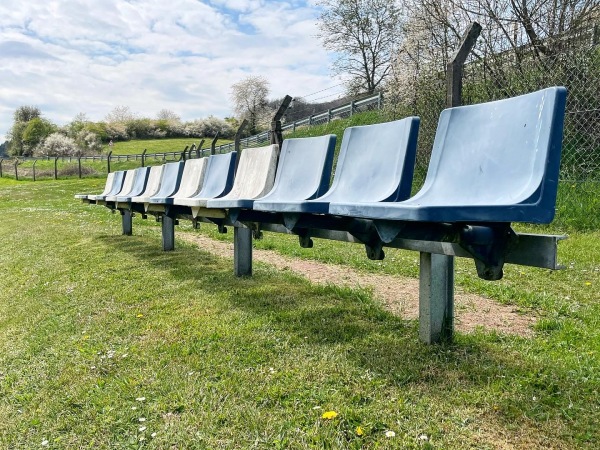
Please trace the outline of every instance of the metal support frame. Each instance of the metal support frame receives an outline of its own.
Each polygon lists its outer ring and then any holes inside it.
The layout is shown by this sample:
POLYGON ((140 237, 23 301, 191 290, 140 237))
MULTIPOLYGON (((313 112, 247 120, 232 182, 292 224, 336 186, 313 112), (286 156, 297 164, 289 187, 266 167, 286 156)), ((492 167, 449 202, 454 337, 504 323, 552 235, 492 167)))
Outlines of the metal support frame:
POLYGON ((454 309, 454 257, 450 256, 421 252, 420 257, 419 292, 419 337, 422 342, 430 344, 451 340, 453 335, 454 309))
POLYGON ((175 218, 174 218, 167 214, 163 214, 161 217, 162 237, 162 245, 164 251, 173 251, 175 248, 175 218))
POLYGON ((234 274, 239 277, 252 275, 252 230, 249 228, 241 226, 234 226, 234 274))
POLYGON ((122 234, 124 235, 131 236, 132 234, 132 218, 133 214, 131 210, 123 209, 121 211, 120 209, 122 220, 122 234))

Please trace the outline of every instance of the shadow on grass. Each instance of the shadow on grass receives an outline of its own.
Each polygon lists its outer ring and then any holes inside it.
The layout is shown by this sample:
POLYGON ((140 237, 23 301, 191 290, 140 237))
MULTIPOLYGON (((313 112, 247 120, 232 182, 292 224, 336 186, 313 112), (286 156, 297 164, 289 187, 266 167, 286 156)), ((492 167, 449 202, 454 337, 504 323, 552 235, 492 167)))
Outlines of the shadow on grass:
POLYGON ((259 318, 288 337, 293 345, 309 345, 315 348, 314 353, 319 354, 321 347, 336 347, 358 366, 383 376, 393 385, 426 388, 427 395, 447 404, 449 396, 470 399, 458 402, 484 402, 477 407, 488 411, 504 426, 514 429, 516 420, 526 418, 535 426, 548 423, 550 419, 565 422, 586 441, 591 418, 574 421, 566 412, 580 396, 583 404, 588 393, 582 385, 574 384, 562 366, 553 360, 532 358, 520 352, 519 339, 492 335, 458 335, 455 343, 427 346, 418 341, 417 321, 405 321, 387 312, 372 300, 368 292, 333 286, 315 286, 292 273, 264 270, 260 264, 253 277, 235 278, 231 264, 206 252, 199 251, 186 244, 175 251, 166 253, 160 249, 160 238, 100 236, 99 240, 117 254, 127 254, 168 273, 174 280, 197 283, 199 291, 221 295, 234 308, 259 318))

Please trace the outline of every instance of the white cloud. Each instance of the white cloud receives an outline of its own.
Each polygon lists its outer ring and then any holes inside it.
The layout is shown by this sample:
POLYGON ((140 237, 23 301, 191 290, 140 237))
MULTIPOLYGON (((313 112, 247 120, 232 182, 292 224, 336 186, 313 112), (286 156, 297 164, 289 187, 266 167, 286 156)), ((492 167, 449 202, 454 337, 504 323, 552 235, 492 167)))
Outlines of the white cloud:
POLYGON ((329 57, 315 37, 318 12, 315 7, 298 0, 278 1, 256 0, 105 0, 101 2, 93 0, 2 0, 0 7, 0 53, 2 57, 0 68, 0 143, 12 123, 12 112, 21 105, 37 105, 47 118, 58 124, 69 122, 78 112, 85 112, 91 120, 101 120, 116 105, 126 105, 139 114, 152 117, 163 108, 171 109, 187 120, 211 115, 224 116, 232 113, 228 95, 231 85, 250 74, 264 75, 270 81, 272 99, 286 95, 301 96, 335 84, 328 74, 329 57))

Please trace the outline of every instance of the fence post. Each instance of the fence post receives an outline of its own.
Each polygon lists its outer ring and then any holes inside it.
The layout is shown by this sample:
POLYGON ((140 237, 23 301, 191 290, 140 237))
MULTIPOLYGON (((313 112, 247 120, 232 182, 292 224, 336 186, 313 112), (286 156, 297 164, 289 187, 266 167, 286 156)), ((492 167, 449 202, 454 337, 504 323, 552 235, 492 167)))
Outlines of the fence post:
POLYGON ((352 117, 354 113, 355 106, 355 102, 353 99, 350 104, 350 117, 352 117))
POLYGON ((78 175, 81 180, 82 177, 82 173, 81 160, 81 156, 79 156, 78 159, 78 175))
POLYGON ((145 161, 147 150, 148 149, 144 149, 141 156, 141 167, 145 167, 145 161))
POLYGON ((19 161, 20 160, 16 159, 14 165, 15 176, 15 180, 18 181, 18 165, 19 161))
POLYGON ((107 159, 107 174, 111 172, 110 163, 111 158, 112 154, 112 150, 108 152, 107 159))
POLYGON ((212 141, 211 140, 210 150, 211 148, 210 153, 211 155, 215 155, 216 149, 216 143, 218 139, 219 135, 219 132, 217 131, 212 141))
POLYGON ((248 123, 247 119, 244 119, 236 132, 234 139, 234 149, 237 153, 236 161, 235 166, 234 173, 238 172, 237 171, 237 167, 240 159, 240 139, 244 129, 247 125, 248 123))
POLYGON ((33 180, 35 183, 36 179, 36 174, 35 167, 38 161, 37 159, 36 159, 33 164, 33 180))
POLYGON ((382 104, 382 95, 381 90, 378 94, 378 98, 377 107, 378 110, 381 110, 382 104))
POLYGON ((196 157, 199 158, 201 157, 202 149, 202 147, 205 141, 205 139, 201 139, 199 144, 196 148, 196 157))
POLYGON ((271 128, 270 132, 271 136, 270 143, 272 144, 276 144, 280 146, 283 141, 283 134, 281 128, 281 119, 289 107, 292 102, 292 96, 286 95, 283 99, 279 108, 273 117, 271 121, 271 128))
POLYGON ((330 123, 331 119, 331 109, 328 109, 327 112, 327 123, 330 123))
MULTIPOLYGON (((452 340, 454 325, 454 256, 449 256, 420 252, 420 263, 419 316, 419 335, 421 341, 429 344, 452 340)), ((460 44, 447 66, 446 80, 447 90, 446 102, 448 108, 461 105, 463 64, 475 44, 482 27, 474 21, 464 34, 460 44)))
POLYGON ((2 164, 4 160, 4 158, 0 158, 0 179, 3 175, 2 170, 2 164))
POLYGON ((54 160, 54 179, 57 180, 57 165, 59 157, 57 155, 54 160))
POLYGON ((463 69, 464 63, 467 57, 474 46, 480 33, 482 28, 477 22, 473 22, 463 36, 459 47, 451 58, 447 65, 446 83, 447 87, 446 106, 451 107, 460 106, 461 102, 462 87, 463 69))

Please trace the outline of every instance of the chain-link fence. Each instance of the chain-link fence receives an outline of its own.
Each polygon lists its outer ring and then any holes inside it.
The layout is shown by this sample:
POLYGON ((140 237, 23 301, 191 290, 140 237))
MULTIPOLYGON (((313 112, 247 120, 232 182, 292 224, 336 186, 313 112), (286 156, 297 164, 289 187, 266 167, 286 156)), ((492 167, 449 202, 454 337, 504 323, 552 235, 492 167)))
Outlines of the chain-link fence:
MULTIPOLYGON (((512 97, 552 86, 565 86, 568 91, 557 212, 554 226, 558 228, 585 230, 600 228, 600 66, 599 26, 591 25, 556 38, 551 51, 542 54, 527 44, 504 49, 499 44, 493 52, 474 52, 467 61, 464 70, 462 101, 465 105, 512 97)), ((387 104, 395 116, 418 115, 421 119, 417 160, 415 189, 419 188, 425 176, 439 115, 446 106, 445 68, 439 64, 427 66, 423 64, 405 86, 410 86, 410 92, 392 105, 387 104)))

